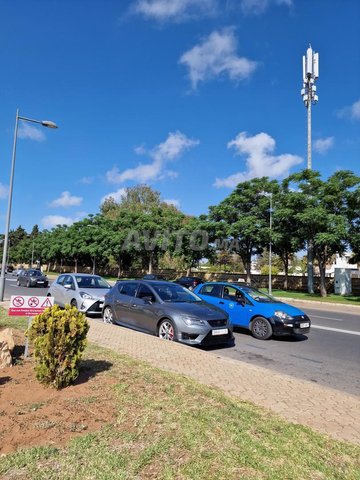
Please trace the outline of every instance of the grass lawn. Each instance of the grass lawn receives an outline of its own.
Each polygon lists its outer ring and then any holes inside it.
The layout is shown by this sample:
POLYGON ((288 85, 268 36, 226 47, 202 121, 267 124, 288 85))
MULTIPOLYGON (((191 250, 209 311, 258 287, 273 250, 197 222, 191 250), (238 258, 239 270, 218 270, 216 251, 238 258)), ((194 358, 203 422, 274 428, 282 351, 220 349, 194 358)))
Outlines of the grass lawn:
MULTIPOLYGON (((105 377, 113 379, 112 394, 116 412, 106 424, 100 424, 97 431, 78 435, 64 446, 52 445, 19 450, 14 453, 0 457, 0 479, 69 480, 169 479, 278 480, 360 480, 360 447, 349 443, 336 441, 302 426, 291 424, 268 412, 249 403, 229 398, 217 390, 202 386, 182 376, 164 372, 146 364, 90 344, 86 351, 84 360, 102 360, 112 363, 111 369, 94 376, 97 383, 105 377)), ((0 309, 0 327, 9 326, 25 329, 26 319, 8 318, 4 309, 0 309)), ((92 404, 93 415, 105 406, 99 404, 92 404)), ((90 397, 88 403, 94 402, 90 397)))
POLYGON ((331 294, 324 298, 319 295, 321 294, 311 294, 303 292, 292 291, 276 290, 272 289, 272 295, 276 297, 291 298, 302 300, 308 300, 317 301, 325 303, 340 303, 346 305, 356 305, 360 306, 360 296, 343 296, 339 295, 331 294))

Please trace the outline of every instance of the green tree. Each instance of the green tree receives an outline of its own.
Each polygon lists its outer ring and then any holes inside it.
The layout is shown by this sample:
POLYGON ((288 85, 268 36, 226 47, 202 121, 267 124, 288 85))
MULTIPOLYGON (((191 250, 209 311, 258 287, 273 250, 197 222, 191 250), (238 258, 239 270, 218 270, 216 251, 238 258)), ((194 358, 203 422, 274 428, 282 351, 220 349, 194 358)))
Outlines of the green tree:
POLYGON ((218 205, 210 207, 210 212, 209 217, 210 221, 216 222, 215 229, 215 236, 225 241, 230 242, 231 249, 236 251, 241 258, 244 265, 247 276, 247 282, 251 283, 251 260, 253 255, 261 254, 264 248, 268 245, 270 236, 269 221, 269 201, 264 194, 264 192, 275 192, 278 188, 278 184, 275 180, 270 182, 267 177, 262 177, 239 183, 233 192, 218 205))
POLYGON ((341 254, 346 250, 348 237, 351 225, 349 221, 349 201, 352 197, 352 189, 358 185, 360 179, 351 171, 339 171, 334 174, 326 181, 320 180, 320 172, 306 170, 290 176, 288 180, 296 189, 291 193, 297 213, 294 218, 298 223, 301 233, 308 243, 311 241, 318 264, 320 275, 320 292, 322 296, 326 296, 325 272, 327 263, 335 253, 341 254))

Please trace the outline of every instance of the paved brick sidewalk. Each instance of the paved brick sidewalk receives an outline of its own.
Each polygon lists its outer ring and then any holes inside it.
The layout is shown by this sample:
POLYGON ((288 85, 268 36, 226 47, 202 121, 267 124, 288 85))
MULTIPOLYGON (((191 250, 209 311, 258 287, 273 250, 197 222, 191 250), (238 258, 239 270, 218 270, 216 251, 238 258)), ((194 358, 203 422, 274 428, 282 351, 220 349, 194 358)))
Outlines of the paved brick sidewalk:
POLYGON ((289 421, 305 425, 338 439, 360 444, 360 398, 306 381, 279 374, 273 371, 231 359, 220 357, 213 353, 175 343, 165 341, 155 337, 117 326, 104 324, 101 320, 91 319, 90 323, 89 340, 93 342, 116 351, 147 362, 154 366, 191 377, 201 383, 219 388, 229 395, 248 401, 271 410, 289 421))

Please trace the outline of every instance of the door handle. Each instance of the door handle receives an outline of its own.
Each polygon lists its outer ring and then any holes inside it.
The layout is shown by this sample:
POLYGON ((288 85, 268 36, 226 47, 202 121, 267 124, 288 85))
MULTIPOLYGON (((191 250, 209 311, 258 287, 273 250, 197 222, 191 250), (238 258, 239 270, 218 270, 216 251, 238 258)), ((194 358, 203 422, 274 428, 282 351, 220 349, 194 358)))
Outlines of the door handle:
POLYGON ((224 304, 224 302, 222 301, 220 301, 219 304, 224 304))

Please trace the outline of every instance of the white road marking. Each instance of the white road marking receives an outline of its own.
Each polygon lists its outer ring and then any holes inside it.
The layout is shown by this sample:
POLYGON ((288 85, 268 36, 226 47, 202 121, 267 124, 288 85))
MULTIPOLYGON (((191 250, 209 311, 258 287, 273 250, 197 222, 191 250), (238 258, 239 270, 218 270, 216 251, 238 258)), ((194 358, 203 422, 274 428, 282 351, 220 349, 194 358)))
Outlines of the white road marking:
POLYGON ((337 321, 341 322, 344 320, 342 319, 335 318, 322 316, 315 315, 311 315, 311 318, 328 319, 327 320, 337 321))
POLYGON ((350 334, 355 335, 359 335, 360 337, 360 332, 347 330, 340 329, 315 325, 312 324, 311 327, 312 328, 318 329, 325 330, 342 333, 350 334))

